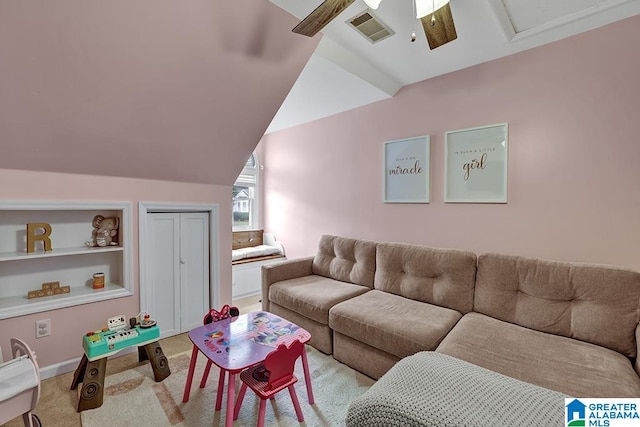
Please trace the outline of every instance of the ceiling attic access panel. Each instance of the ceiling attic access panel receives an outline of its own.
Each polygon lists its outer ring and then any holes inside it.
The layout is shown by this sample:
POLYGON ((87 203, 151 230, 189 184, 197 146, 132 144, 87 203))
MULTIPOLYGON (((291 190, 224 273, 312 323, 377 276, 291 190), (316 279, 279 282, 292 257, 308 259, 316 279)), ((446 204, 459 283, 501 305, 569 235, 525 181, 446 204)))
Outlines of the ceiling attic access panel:
POLYGON ((538 0, 534 1, 526 0, 488 0, 507 38, 513 41, 539 34, 573 23, 593 15, 600 14, 612 8, 633 2, 635 0, 538 0))

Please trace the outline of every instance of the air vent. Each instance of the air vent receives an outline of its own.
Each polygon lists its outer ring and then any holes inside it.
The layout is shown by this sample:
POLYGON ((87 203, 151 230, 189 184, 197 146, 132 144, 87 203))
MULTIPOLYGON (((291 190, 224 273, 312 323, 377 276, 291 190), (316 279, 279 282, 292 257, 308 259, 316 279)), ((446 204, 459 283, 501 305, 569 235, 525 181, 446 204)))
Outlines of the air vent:
POLYGON ((370 10, 367 10, 348 20, 347 23, 372 43, 376 43, 385 39, 393 35, 394 33, 391 29, 384 24, 376 17, 372 14, 370 10))

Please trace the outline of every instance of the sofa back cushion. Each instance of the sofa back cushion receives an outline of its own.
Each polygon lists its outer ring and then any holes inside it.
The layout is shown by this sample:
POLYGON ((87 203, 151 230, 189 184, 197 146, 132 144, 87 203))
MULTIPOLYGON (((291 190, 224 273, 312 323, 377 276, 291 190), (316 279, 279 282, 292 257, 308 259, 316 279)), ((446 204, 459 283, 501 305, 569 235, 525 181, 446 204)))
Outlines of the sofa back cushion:
POLYGON ((497 254, 484 254, 479 256, 474 310, 495 318, 536 330, 577 339, 606 347, 630 357, 636 357, 635 329, 639 321, 640 273, 617 267, 581 263, 544 260, 497 254))
POLYGON ((414 300, 433 304, 454 309, 464 314, 473 310, 474 289, 476 270, 476 257, 475 253, 451 249, 441 249, 415 245, 396 243, 380 243, 377 250, 374 288, 383 291, 402 296, 414 300))
POLYGON ((376 243, 370 241, 327 235, 323 235, 320 240, 317 254, 315 255, 312 266, 312 270, 313 274, 331 278, 337 280, 360 285, 372 288, 376 266, 376 243))

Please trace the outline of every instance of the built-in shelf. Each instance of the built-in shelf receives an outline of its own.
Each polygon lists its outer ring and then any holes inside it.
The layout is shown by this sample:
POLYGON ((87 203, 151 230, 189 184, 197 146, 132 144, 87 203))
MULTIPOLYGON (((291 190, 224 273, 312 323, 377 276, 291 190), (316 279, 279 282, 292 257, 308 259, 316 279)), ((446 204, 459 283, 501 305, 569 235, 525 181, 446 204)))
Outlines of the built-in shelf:
POLYGON ((128 290, 124 289, 122 285, 111 283, 107 283, 103 289, 93 289, 87 286, 73 286, 69 294, 56 295, 32 299, 28 299, 26 295, 15 296, 0 298, 0 319, 30 314, 73 306, 132 295, 128 290))
POLYGON ((132 295, 133 289, 130 261, 131 247, 131 203, 23 202, 0 202, 0 319, 41 312, 132 295), (87 247, 84 242, 91 240, 92 222, 96 215, 119 218, 118 245, 102 247, 87 247), (26 253, 26 223, 44 223, 51 224, 51 251, 46 251, 40 246, 32 253, 26 253), (40 289, 43 283, 58 281, 61 286, 70 286, 70 293, 28 299, 27 292, 40 289), (105 273, 106 281, 104 288, 93 289, 91 285, 92 275, 97 272, 105 273))
POLYGON ((124 248, 120 246, 110 246, 108 247, 78 247, 57 249, 47 252, 42 252, 28 253, 23 251, 21 252, 6 252, 0 253, 0 262, 7 261, 11 261, 27 259, 55 257, 62 256, 85 255, 93 255, 97 253, 103 252, 124 251, 124 248))

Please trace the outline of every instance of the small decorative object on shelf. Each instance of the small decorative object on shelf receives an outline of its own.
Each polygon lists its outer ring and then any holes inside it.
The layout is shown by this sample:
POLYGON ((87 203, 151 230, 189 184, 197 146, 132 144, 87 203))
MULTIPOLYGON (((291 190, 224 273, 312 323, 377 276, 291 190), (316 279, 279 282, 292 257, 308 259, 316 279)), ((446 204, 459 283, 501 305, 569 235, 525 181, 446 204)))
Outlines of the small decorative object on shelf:
POLYGON ((44 251, 47 252, 52 251, 52 246, 50 236, 52 232, 51 224, 45 223, 27 223, 27 253, 31 253, 35 252, 35 242, 40 239, 43 243, 44 251), (42 230, 42 234, 36 234, 36 230, 42 230))
POLYGON ((157 323, 156 321, 151 319, 149 313, 144 310, 136 316, 139 320, 139 324, 141 328, 149 328, 156 325, 157 323))
POLYGON ((41 289, 38 290, 28 291, 27 296, 28 299, 64 294, 70 293, 70 286, 60 286, 59 280, 54 282, 47 282, 42 284, 41 289))
POLYGON ((101 215, 96 215, 94 218, 92 223, 94 228, 92 234, 93 240, 85 242, 85 245, 89 247, 95 247, 118 246, 118 239, 119 217, 105 217, 101 215))
POLYGON ((95 273, 93 276, 93 289, 100 289, 104 288, 105 282, 105 274, 101 272, 99 273, 95 273))

